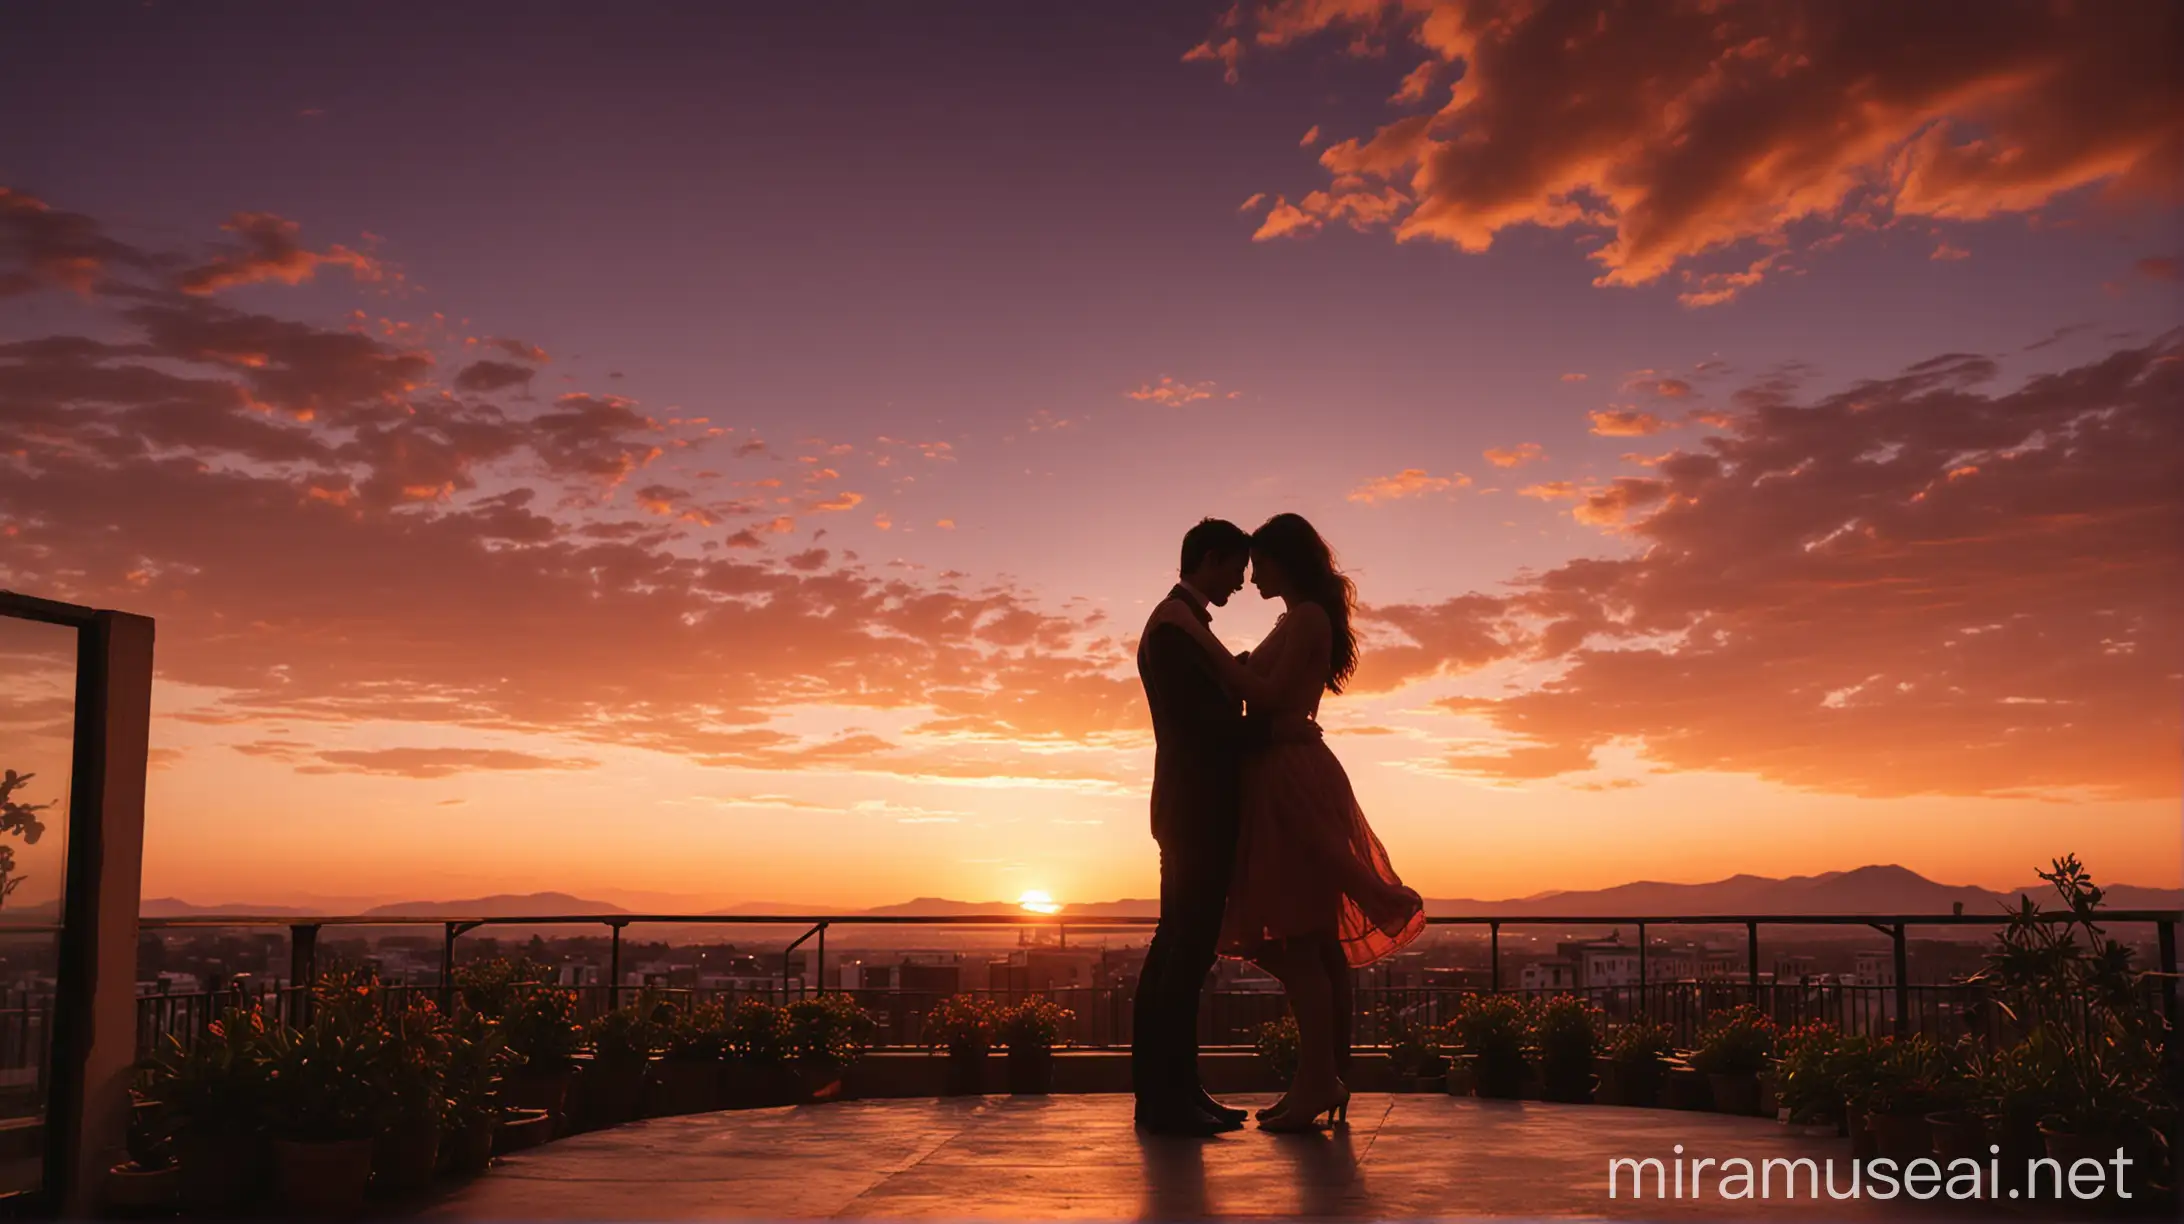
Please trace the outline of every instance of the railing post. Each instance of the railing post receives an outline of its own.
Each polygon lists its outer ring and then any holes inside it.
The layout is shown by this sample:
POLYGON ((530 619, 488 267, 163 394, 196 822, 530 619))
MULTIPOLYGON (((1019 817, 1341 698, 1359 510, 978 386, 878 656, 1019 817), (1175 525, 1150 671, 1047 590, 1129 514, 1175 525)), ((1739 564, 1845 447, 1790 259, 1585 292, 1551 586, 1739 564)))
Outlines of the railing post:
POLYGON ((1892 928, 1894 984, 1894 994, 1896 1009, 1894 1032, 1900 1038, 1909 1034, 1909 991, 1905 924, 1899 921, 1892 928))
POLYGON ((620 963, 621 959, 621 942, 623 923, 610 921, 611 937, 610 950, 608 1011, 616 1010, 619 1006, 619 994, 621 987, 620 963))
POLYGON ((1647 995, 1648 979, 1647 928, 1643 921, 1636 923, 1636 930, 1638 946, 1638 1005, 1637 1016, 1651 1019, 1647 995))
POLYGON ((1760 961, 1758 927, 1757 921, 1747 921, 1747 936, 1748 984, 1751 1001, 1756 1007, 1760 1000, 1760 961))
POLYGON ((1490 922, 1490 992, 1499 993, 1501 986, 1499 940, 1500 922, 1490 922))
POLYGON ((814 977, 817 983, 819 993, 825 993, 824 967, 825 963, 825 948, 827 924, 820 923, 816 943, 816 963, 814 977))
POLYGON ((311 987, 316 980, 315 965, 316 943, 320 928, 318 924, 295 924, 290 927, 291 943, 290 985, 297 990, 297 1024, 309 1024, 311 1017, 311 987))
POLYGON ((440 972, 441 1004, 443 1008, 451 1008, 453 1004, 452 990, 454 982, 454 962, 455 944, 458 934, 457 923, 447 922, 444 927, 443 957, 440 972))

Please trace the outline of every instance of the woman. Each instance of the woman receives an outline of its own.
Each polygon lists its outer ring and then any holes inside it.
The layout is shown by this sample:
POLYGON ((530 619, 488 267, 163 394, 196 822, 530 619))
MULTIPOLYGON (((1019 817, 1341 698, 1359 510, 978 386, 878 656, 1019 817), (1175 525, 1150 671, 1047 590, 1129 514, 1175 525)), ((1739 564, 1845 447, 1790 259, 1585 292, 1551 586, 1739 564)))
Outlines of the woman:
POLYGON ((1320 1115, 1344 1118, 1349 1094, 1339 1077, 1335 1055, 1331 942, 1350 968, 1370 964, 1416 938, 1425 927, 1422 899, 1398 879, 1356 801, 1346 774, 1322 739, 1316 716, 1322 692, 1339 692, 1355 670, 1358 652, 1352 629, 1354 590, 1316 530, 1298 514, 1271 517, 1251 537, 1252 581, 1264 599, 1282 599, 1287 609, 1264 641, 1241 662, 1177 602, 1159 614, 1186 630, 1210 652, 1225 683, 1266 723, 1271 744, 1247 758, 1242 771, 1238 860, 1222 931, 1221 953, 1253 960, 1282 981, 1300 1032, 1298 1071, 1283 1100, 1260 1117, 1265 1129, 1295 1131, 1314 1128, 1320 1115))

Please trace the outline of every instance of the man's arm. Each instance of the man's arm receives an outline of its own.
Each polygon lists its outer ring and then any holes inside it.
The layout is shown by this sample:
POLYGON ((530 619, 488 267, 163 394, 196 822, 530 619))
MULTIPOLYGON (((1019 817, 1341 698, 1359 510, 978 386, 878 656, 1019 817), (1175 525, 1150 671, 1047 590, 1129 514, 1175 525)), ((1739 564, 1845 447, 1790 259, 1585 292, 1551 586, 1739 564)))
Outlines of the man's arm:
POLYGON ((1153 627, 1147 641, 1148 664, 1159 672, 1163 691, 1176 717, 1187 721, 1195 736, 1211 747, 1239 752, 1245 745, 1246 729, 1235 699, 1221 685, 1203 647, 1180 627, 1164 624, 1153 627))

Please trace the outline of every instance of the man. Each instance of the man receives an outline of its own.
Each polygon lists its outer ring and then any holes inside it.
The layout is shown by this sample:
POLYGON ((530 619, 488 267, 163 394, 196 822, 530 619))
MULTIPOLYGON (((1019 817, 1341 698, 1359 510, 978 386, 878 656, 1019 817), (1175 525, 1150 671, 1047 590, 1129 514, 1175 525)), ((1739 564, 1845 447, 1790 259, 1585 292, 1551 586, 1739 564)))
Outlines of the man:
MULTIPOLYGON (((1162 1134, 1207 1135, 1240 1126, 1246 1112, 1220 1105, 1201 1086, 1197 1066, 1197 1017, 1204 980, 1213 963, 1236 855, 1239 771, 1247 733, 1241 702, 1224 689, 1203 650, 1180 627, 1149 623, 1138 649, 1138 667, 1154 726, 1156 754, 1151 801, 1152 832, 1160 853, 1160 916, 1138 984, 1134 1010, 1132 1065, 1138 1127, 1162 1134)), ((1207 518, 1189 530, 1182 544, 1178 582, 1164 600, 1180 600, 1204 620, 1243 586, 1250 537, 1231 522, 1207 518)))

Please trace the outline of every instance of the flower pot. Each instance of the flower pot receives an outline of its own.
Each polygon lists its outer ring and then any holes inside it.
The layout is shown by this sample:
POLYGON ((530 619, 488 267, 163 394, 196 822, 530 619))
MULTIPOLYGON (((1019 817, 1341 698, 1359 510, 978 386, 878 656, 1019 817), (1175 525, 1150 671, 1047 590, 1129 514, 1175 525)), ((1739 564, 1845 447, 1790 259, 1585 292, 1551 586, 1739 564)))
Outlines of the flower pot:
POLYGON ((1444 1091, 1447 1081, 1447 1072, 1437 1073, 1421 1073, 1401 1075, 1396 1078, 1395 1091, 1405 1093, 1432 1093, 1444 1091))
POLYGON ((1989 1158, 1985 1124, 1979 1116, 1961 1109, 1931 1113, 1926 1116, 1935 1157, 1945 1170, 1953 1160, 1966 1157, 1984 1166, 1989 1158))
POLYGON ((494 1146, 495 1122, 488 1120, 458 1129, 444 1136, 441 1145, 441 1165, 448 1172, 459 1175, 467 1175, 481 1172, 489 1166, 494 1146))
POLYGON ((263 1141, 255 1136, 195 1135, 185 1132, 176 1137, 177 1187, 183 1210, 194 1215, 214 1216, 231 1215, 254 1200, 263 1185, 267 1161, 263 1141))
POLYGON ((577 1113, 581 1129, 589 1130, 620 1125, 636 1118, 644 1094, 647 1068, 644 1062, 628 1063, 595 1061, 576 1082, 577 1113))
POLYGON ((1604 1078, 1603 1088, 1612 1085, 1611 1097, 1614 1104, 1640 1108, 1658 1108, 1661 1103, 1664 1068, 1656 1061, 1643 1062, 1609 1063, 1609 1075, 1604 1078))
POLYGON ((950 1052, 945 1059, 942 1095, 947 1096, 977 1095, 983 1092, 985 1050, 950 1052))
POLYGON ((2150 1161, 2147 1145, 2133 1137, 2104 1132, 2079 1132, 2044 1123, 2039 1128, 2046 1155, 2058 1163, 2066 1180, 2077 1162, 2090 1159, 2103 1164, 2106 1181, 2102 1198, 2112 1206, 2120 1206, 2123 1200, 2115 1192, 2112 1163, 2119 1149, 2130 1163, 2124 1174, 2124 1189, 2135 1198, 2145 1197, 2150 1161))
POLYGON ((175 1165, 149 1169, 130 1160, 110 1167, 103 1190, 103 1204, 110 1213, 132 1216, 167 1214, 173 1210, 179 1191, 179 1168, 175 1165))
POLYGON ((646 1099, 647 1116, 678 1116, 722 1109, 723 1083, 723 1063, 716 1059, 668 1059, 654 1065, 653 1076, 646 1099))
POLYGON ((1772 1071, 1763 1071, 1757 1075, 1758 1113, 1762 1116, 1787 1121, 1787 1115, 1780 1113, 1781 1083, 1779 1077, 1772 1071))
POLYGON ((558 1122, 567 1115, 571 1088, 577 1074, 573 1066, 543 1068, 523 1067, 503 1082, 501 1097, 502 1104, 512 1108, 544 1110, 558 1122))
POLYGON ((1044 1095, 1050 1093, 1053 1087, 1055 1058, 1050 1048, 1039 1046, 1008 1050, 1005 1063, 1008 1092, 1020 1095, 1044 1095))
POLYGON ((1473 1062, 1467 1057, 1459 1057, 1451 1061, 1444 1078, 1445 1088, 1449 1095, 1460 1096, 1470 1096, 1475 1092, 1476 1080, 1473 1062))
POLYGON ((795 1103, 812 1103, 841 1099, 843 1087, 843 1067, 799 1066, 794 1070, 795 1103))
POLYGON ((442 1135, 437 1121, 396 1127, 381 1134, 375 1142, 370 1185, 375 1192, 383 1194, 400 1194, 412 1191, 429 1182, 438 1169, 442 1135))
POLYGON ((361 1210, 373 1168, 374 1139, 320 1141, 274 1140, 276 1201, 281 1210, 300 1215, 347 1215, 361 1210))
POLYGON ((1707 1075, 1707 1082, 1713 1101, 1714 1112, 1741 1116, 1754 1116, 1760 1113, 1761 1098, 1757 1074, 1750 1072, 1715 1072, 1707 1075))
POLYGON ((1708 1111, 1714 1107, 1710 1083, 1706 1075, 1688 1067, 1672 1066, 1668 1070, 1664 1086, 1663 1098, 1668 1108, 1695 1111, 1708 1111))
POLYGON ((1934 1143, 1924 1114, 1889 1115, 1873 1114, 1868 1116, 1867 1125, 1872 1134, 1874 1155, 1895 1161, 1899 1168, 1914 1159, 1931 1157, 1934 1143))
POLYGON ((492 1155, 503 1155, 537 1146, 551 1140, 555 1133, 554 1120, 551 1114, 541 1109, 518 1108, 509 1110, 494 1129, 491 1150, 492 1155))
POLYGON ((1520 1099, 1526 1078, 1526 1068, 1520 1060, 1479 1058, 1473 1062, 1476 1095, 1483 1098, 1504 1099, 1520 1099))
POLYGON ((1851 1156, 1854 1161, 1870 1161, 1878 1155, 1874 1133, 1870 1125, 1867 1113, 1856 1100, 1846 1099, 1845 1109, 1846 1127, 1851 1148, 1851 1156))

